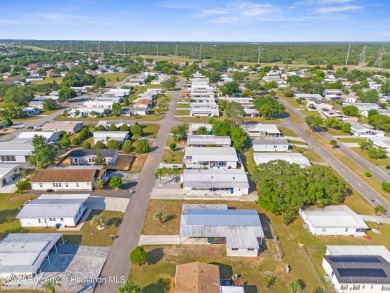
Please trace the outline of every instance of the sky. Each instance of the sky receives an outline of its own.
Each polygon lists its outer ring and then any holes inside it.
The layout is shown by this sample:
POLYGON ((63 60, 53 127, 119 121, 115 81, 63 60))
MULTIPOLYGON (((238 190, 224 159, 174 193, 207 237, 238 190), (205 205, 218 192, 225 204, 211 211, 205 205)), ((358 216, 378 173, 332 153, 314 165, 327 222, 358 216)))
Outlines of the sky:
POLYGON ((358 41, 362 42, 373 41, 390 41, 390 0, 248 0, 183 0, 179 1, 167 0, 50 0, 14 0, 12 1, 2 1, 0 19, 0 39, 78 40, 154 41, 197 41, 220 42, 275 42, 358 41))

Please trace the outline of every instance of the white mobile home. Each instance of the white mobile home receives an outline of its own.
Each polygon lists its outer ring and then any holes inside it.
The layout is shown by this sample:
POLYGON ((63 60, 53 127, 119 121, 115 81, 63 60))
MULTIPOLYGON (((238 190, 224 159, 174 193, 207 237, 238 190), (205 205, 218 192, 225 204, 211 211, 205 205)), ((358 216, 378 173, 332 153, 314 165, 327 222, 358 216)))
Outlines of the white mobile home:
POLYGON ((186 147, 185 149, 184 162, 187 168, 217 168, 236 169, 239 160, 236 151, 233 147, 186 147))
POLYGON ((299 153, 284 153, 278 152, 280 153, 254 153, 254 158, 256 165, 267 163, 273 161, 279 161, 277 160, 285 161, 291 164, 296 164, 303 168, 307 167, 311 165, 309 160, 306 157, 299 153))
POLYGON ((278 137, 282 136, 281 132, 280 132, 275 124, 271 124, 251 123, 247 123, 240 125, 247 133, 249 136, 254 137, 278 137))
POLYGON ((372 126, 364 124, 361 124, 358 122, 350 120, 346 120, 343 122, 348 123, 352 126, 351 127, 350 130, 352 134, 358 137, 382 137, 384 136, 384 132, 380 130, 375 130, 372 126))
POLYGON ((187 140, 187 146, 200 147, 215 146, 230 147, 231 145, 231 140, 229 136, 225 136, 205 135, 188 135, 187 140))
POLYGON ((11 141, 9 142, 0 142, 0 163, 27 163, 30 156, 32 156, 32 151, 33 153, 34 148, 31 143, 15 142, 11 141))
POLYGON ((350 235, 355 236, 364 236, 366 232, 369 228, 360 215, 357 214, 345 205, 334 205, 328 206, 322 209, 316 208, 301 210, 299 212, 305 224, 305 228, 309 230, 314 235, 341 235, 346 236, 350 235))
POLYGON ((49 194, 47 195, 42 195, 36 199, 27 202, 21 209, 16 218, 19 219, 21 227, 54 227, 58 226, 67 227, 76 227, 87 209, 85 202, 90 194, 49 194))
POLYGON ((118 141, 122 143, 126 140, 130 138, 130 133, 127 131, 95 131, 93 134, 94 144, 98 143, 97 142, 97 141, 101 141, 104 143, 106 143, 110 141, 110 140, 114 140, 118 141))
POLYGON ((8 184, 13 182, 18 177, 20 173, 20 169, 19 164, 0 164, 0 187, 2 187, 8 184))
POLYGON ((286 139, 276 138, 263 138, 261 139, 257 139, 253 140, 252 144, 253 146, 253 150, 259 152, 284 152, 288 151, 289 147, 289 143, 286 139))

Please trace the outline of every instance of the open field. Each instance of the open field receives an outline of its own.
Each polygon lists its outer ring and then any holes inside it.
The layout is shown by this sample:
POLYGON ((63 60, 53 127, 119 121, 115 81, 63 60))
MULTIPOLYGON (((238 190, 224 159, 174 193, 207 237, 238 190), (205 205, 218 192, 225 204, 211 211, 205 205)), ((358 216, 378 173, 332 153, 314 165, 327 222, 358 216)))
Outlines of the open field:
POLYGON ((33 85, 48 83, 53 83, 55 81, 59 84, 63 83, 62 82, 62 77, 50 78, 52 77, 44 77, 44 79, 42 80, 34 80, 30 82, 33 85))
POLYGON ((104 74, 99 74, 98 77, 102 77, 105 78, 106 82, 106 87, 110 87, 121 81, 129 75, 126 73, 106 73, 104 74))
POLYGON ((279 131, 280 130, 283 135, 283 136, 298 137, 298 135, 292 130, 288 128, 278 126, 279 131))

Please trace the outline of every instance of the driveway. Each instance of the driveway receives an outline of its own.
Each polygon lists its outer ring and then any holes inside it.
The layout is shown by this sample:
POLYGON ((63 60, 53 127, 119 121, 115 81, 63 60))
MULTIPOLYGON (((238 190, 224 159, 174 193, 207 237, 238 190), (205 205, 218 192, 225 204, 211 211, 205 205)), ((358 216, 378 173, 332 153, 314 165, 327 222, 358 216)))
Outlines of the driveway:
POLYGON ((104 210, 113 211, 117 211, 125 213, 129 200, 128 198, 115 198, 111 197, 95 196, 91 196, 87 199, 86 204, 87 208, 91 209, 104 210))

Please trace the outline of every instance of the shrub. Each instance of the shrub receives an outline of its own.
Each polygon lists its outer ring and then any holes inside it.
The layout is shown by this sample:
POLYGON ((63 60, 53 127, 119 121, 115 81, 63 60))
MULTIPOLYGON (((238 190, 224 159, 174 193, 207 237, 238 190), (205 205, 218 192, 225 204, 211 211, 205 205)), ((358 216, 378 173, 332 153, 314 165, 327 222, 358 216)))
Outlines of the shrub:
POLYGON ((82 149, 90 149, 91 147, 90 143, 88 141, 84 141, 82 145, 82 149))
POLYGON ((77 138, 73 138, 71 142, 71 144, 77 146, 75 145, 79 145, 81 141, 80 140, 80 139, 76 137, 77 138))
POLYGON ((366 178, 367 177, 372 177, 372 176, 371 172, 367 171, 365 173, 366 178))
POLYGON ((386 181, 385 181, 383 182, 382 183, 382 189, 386 192, 390 193, 390 182, 386 181))
POLYGON ((110 180, 109 184, 111 188, 117 189, 121 187, 122 185, 122 181, 120 177, 118 176, 113 176, 110 180))
POLYGON ((386 208, 384 206, 380 205, 379 205, 375 207, 375 213, 379 213, 383 214, 387 212, 386 208))
POLYGON ((147 261, 147 255, 143 247, 139 246, 138 245, 130 254, 130 260, 132 264, 140 266, 141 265, 145 264, 147 261))
POLYGON ((150 148, 149 144, 145 141, 143 140, 139 140, 136 145, 136 147, 135 152, 138 153, 142 154, 150 152, 150 148))
POLYGON ((172 143, 170 143, 169 146, 170 150, 173 151, 176 149, 177 144, 174 142, 172 143))
POLYGON ((94 183, 94 187, 96 190, 100 190, 104 188, 104 183, 103 181, 99 179, 98 181, 97 179, 94 183))

